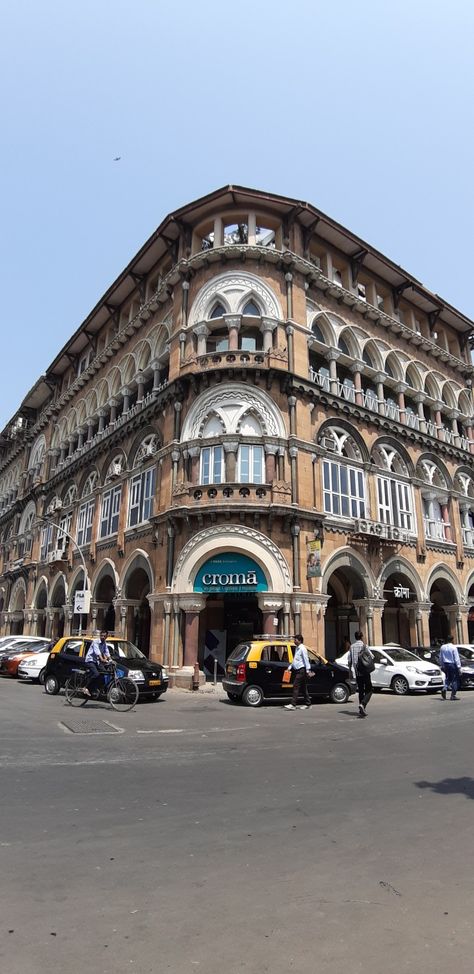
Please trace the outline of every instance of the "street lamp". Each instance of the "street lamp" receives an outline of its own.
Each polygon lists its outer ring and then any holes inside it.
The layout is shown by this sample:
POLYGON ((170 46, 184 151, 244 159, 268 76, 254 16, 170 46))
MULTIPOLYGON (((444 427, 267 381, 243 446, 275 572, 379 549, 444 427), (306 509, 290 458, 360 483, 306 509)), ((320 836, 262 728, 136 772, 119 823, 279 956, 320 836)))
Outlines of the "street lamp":
MULTIPOLYGON (((84 578, 83 591, 86 592, 88 588, 88 578, 85 560, 81 549, 73 537, 66 531, 62 528, 60 528, 60 533, 66 537, 71 542, 75 549, 79 554, 82 564, 84 578)), ((51 519, 40 515, 36 515, 36 521, 46 523, 50 525, 54 523, 51 519)), ((79 613, 79 630, 78 635, 82 636, 82 613, 79 613)))

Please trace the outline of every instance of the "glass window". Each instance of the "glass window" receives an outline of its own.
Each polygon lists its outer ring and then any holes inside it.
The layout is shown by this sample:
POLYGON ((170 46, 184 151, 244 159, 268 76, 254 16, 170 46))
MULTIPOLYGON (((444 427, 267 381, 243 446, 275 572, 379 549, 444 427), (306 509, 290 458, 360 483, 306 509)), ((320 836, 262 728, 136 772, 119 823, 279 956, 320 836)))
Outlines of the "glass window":
POLYGON ((92 528, 95 506, 95 500, 92 500, 80 506, 78 517, 77 542, 80 547, 91 542, 92 536, 92 528))
POLYGON ((366 516, 365 492, 364 474, 362 470, 338 462, 323 460, 323 482, 324 510, 337 516, 357 518, 366 516))
POLYGON ((263 483, 264 477, 264 455, 263 446, 247 444, 239 446, 238 461, 238 480, 242 483, 263 483))
POLYGON ((218 303, 219 304, 216 304, 211 313, 210 318, 213 319, 222 317, 226 313, 224 308, 222 304, 218 303))
POLYGON ((377 477, 378 513, 379 520, 384 523, 403 528, 409 531, 413 531, 414 524, 411 487, 406 483, 388 478, 377 477))
POLYGON ((53 549, 53 524, 49 524, 42 528, 41 537, 41 546, 40 557, 41 561, 45 561, 49 552, 53 549))
POLYGON ((255 302, 251 300, 245 306, 243 310, 243 315, 252 316, 260 316, 261 313, 255 302))
POLYGON ((117 533, 118 529, 121 497, 121 484, 104 493, 102 500, 102 504, 100 528, 100 537, 103 538, 113 534, 117 533))
POLYGON ((214 446, 201 449, 201 476, 200 481, 203 485, 216 483, 218 484, 224 482, 224 478, 223 473, 224 469, 223 458, 223 450, 222 446, 214 446))
POLYGON ((67 546, 69 539, 66 535, 69 535, 71 530, 72 516, 72 512, 69 512, 60 518, 57 536, 57 548, 63 551, 67 546))
POLYGON ((133 477, 130 482, 130 495, 128 525, 134 526, 148 520, 152 514, 154 493, 155 493, 156 473, 156 468, 152 467, 133 477))

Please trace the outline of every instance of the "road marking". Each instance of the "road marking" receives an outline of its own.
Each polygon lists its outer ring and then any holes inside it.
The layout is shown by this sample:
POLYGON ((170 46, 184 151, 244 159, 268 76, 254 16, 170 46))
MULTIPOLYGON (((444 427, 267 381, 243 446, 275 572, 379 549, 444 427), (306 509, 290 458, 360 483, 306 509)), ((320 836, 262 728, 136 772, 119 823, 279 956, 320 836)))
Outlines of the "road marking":
POLYGON ((137 734, 175 734, 184 733, 184 729, 176 729, 171 728, 167 729, 163 729, 137 730, 137 734))
POLYGON ((212 732, 217 733, 250 730, 252 730, 261 726, 258 722, 253 724, 245 725, 234 727, 230 726, 218 727, 212 727, 205 730, 198 728, 193 728, 187 730, 183 728, 179 729, 137 729, 136 734, 176 734, 180 733, 201 735, 202 736, 212 732))

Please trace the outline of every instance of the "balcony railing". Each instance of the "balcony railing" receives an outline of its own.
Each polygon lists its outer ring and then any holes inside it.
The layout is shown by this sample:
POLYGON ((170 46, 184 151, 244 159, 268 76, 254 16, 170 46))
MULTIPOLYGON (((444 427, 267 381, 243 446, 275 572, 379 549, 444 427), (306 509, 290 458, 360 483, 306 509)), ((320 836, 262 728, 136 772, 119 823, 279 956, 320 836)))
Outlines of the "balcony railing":
POLYGON ((409 427, 413 429, 420 430, 420 420, 419 416, 414 413, 406 412, 405 415, 405 424, 409 427))
POLYGON ((173 504, 176 505, 193 507, 216 502, 220 505, 249 503, 262 505, 269 505, 273 503, 281 503, 283 497, 286 504, 291 496, 291 484, 275 482, 271 484, 253 484, 231 483, 205 485, 177 484, 173 490, 173 504))
POLYGON ((428 518, 424 518, 425 536, 427 540, 447 541, 446 534, 446 528, 448 525, 444 522, 435 520, 428 518))
POLYGON ((469 528, 463 527, 462 530, 463 545, 467 548, 474 548, 474 528, 469 528))

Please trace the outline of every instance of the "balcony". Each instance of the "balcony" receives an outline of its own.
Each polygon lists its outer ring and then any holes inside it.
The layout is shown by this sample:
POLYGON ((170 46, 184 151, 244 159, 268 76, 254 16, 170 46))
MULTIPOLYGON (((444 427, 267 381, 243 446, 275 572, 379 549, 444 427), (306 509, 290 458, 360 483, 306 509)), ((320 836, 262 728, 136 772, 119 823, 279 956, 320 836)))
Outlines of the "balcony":
POLYGON ((182 363, 181 371, 203 372, 204 371, 234 368, 245 369, 275 368, 287 370, 288 366, 288 358, 286 349, 272 348, 268 351, 229 350, 218 352, 209 352, 202 355, 194 355, 189 357, 182 363))
POLYGON ((192 485, 188 483, 181 483, 176 485, 173 490, 173 506, 185 506, 189 508, 199 508, 203 505, 216 505, 220 506, 250 504, 261 506, 269 506, 273 504, 288 504, 291 500, 291 485, 285 482, 275 481, 271 484, 253 484, 231 483, 207 485, 192 485))
POLYGON ((425 537, 427 541, 430 540, 450 543, 446 537, 446 527, 450 527, 445 522, 434 520, 429 518, 425 518, 424 521, 425 537))

